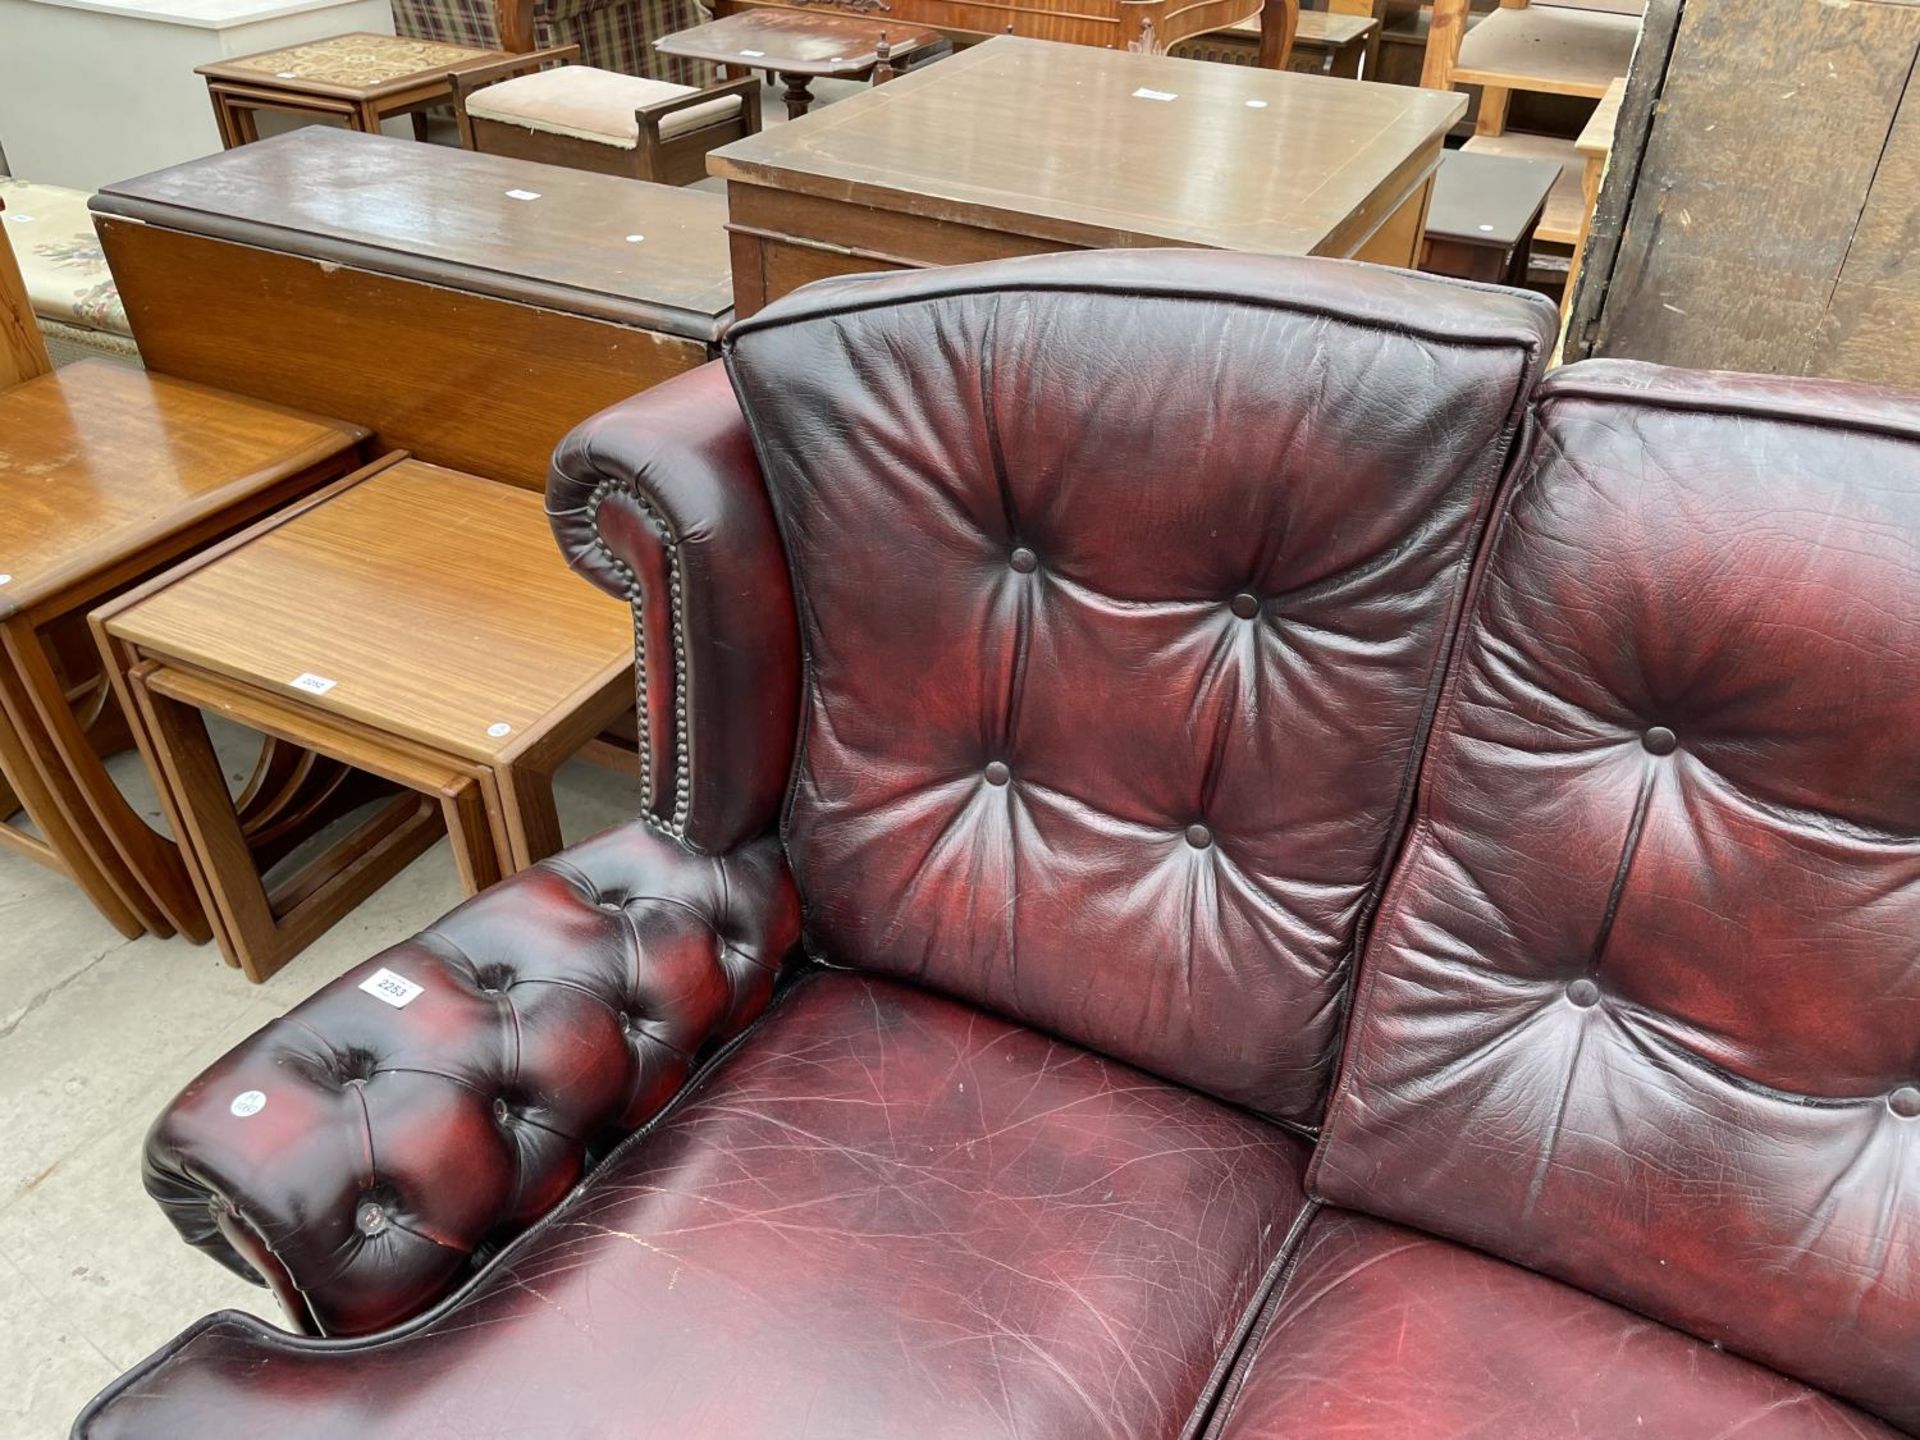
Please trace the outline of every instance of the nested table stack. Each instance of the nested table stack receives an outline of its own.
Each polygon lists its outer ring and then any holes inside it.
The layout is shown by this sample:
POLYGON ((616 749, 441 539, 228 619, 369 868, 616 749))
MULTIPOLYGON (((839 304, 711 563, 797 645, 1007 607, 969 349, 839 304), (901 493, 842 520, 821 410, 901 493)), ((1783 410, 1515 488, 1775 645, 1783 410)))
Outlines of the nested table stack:
POLYGON ((560 848, 551 784, 552 774, 633 705, 633 630, 628 610, 573 577, 552 541, 540 497, 530 491, 392 455, 135 590, 94 617, 160 787, 163 802, 224 955, 254 980, 265 978, 446 832, 465 891, 471 894, 560 848), (286 852, 263 845, 226 785, 203 715, 217 714, 337 766, 340 776, 374 777, 390 788, 322 850, 277 867, 286 852))
POLYGON ((69 873, 106 917, 125 934, 181 932, 204 939, 208 932, 177 852, 135 813, 107 773, 102 759, 125 747, 128 738, 85 625, 88 610, 209 542, 343 474, 357 462, 367 431, 100 360, 87 360, 0 392, 0 502, 7 516, 0 565, 0 815, 24 815, 32 826, 0 825, 0 844, 69 873))

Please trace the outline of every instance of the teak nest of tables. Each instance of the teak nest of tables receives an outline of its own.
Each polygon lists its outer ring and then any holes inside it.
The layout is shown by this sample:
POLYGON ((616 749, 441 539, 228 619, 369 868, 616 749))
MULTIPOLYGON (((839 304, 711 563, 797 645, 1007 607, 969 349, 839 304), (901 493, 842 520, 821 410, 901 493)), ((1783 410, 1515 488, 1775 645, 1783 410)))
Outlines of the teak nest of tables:
POLYGON ((86 360, 0 392, 0 502, 7 514, 0 557, 0 819, 22 808, 37 833, 0 824, 0 844, 69 873, 106 917, 130 937, 147 930, 206 938, 206 926, 174 847, 134 813, 101 762, 129 742, 85 623, 88 609, 205 544, 344 474, 358 462, 366 430, 229 395, 106 360, 86 360))
POLYGON ((222 953, 255 981, 270 974, 446 832, 468 894, 555 851, 561 842, 551 789, 552 772, 632 707, 634 646, 631 614, 573 576, 553 543, 540 494, 391 454, 99 609, 93 623, 125 697, 222 953), (250 835, 213 750, 202 712, 215 713, 394 788, 353 831, 268 873, 287 852, 250 835))

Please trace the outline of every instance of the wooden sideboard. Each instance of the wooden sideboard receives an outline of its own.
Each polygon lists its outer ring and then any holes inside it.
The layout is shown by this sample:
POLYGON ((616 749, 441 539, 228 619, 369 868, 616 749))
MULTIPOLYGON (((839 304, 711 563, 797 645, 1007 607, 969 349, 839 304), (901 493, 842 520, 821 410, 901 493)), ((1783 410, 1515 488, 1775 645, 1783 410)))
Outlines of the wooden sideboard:
POLYGON ((1417 256, 1430 186, 1445 134, 1466 108, 1461 95, 1001 37, 805 118, 712 152, 709 169, 727 181, 736 309, 743 316, 807 281, 832 275, 973 261, 1066 249, 1177 246, 1358 258, 1411 267, 1417 256))

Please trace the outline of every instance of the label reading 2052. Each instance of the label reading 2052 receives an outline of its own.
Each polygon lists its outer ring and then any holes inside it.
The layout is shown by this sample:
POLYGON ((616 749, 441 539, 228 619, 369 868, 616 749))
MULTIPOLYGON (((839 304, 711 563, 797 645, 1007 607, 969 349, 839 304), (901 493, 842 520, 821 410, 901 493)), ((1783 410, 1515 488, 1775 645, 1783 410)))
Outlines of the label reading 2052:
POLYGON ((304 672, 290 682, 293 688, 317 695, 323 695, 335 687, 338 681, 309 672, 304 672))

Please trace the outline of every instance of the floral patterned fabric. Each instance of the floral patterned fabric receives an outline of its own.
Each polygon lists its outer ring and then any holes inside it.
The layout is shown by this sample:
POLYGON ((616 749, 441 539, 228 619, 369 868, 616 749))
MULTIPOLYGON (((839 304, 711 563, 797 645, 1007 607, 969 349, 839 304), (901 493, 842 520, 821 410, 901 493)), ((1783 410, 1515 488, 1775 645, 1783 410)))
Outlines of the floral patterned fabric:
POLYGON ((86 192, 0 177, 0 218, 19 263, 32 308, 43 321, 130 337, 130 327, 91 220, 86 192))

